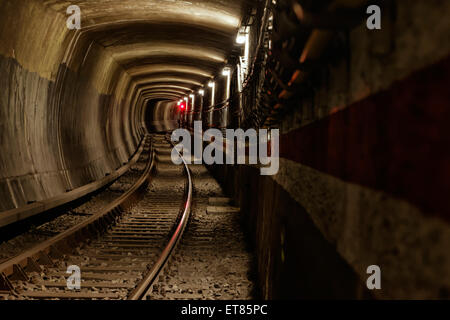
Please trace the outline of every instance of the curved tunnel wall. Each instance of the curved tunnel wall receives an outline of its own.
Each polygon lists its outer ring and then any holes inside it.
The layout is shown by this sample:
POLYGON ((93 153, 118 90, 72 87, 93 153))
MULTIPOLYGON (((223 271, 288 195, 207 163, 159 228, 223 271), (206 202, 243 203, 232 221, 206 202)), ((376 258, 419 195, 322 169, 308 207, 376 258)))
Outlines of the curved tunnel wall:
POLYGON ((0 7, 0 137, 1 141, 0 168, 0 212, 54 197, 104 177, 128 161, 137 148, 139 142, 146 130, 144 107, 151 101, 160 99, 154 112, 154 121, 162 121, 162 130, 175 128, 173 101, 199 89, 223 67, 230 52, 246 5, 241 0, 180 2, 154 1, 81 1, 0 0, 0 7), (69 16, 65 10, 72 5, 78 5, 81 10, 81 30, 68 30, 66 23, 69 16))

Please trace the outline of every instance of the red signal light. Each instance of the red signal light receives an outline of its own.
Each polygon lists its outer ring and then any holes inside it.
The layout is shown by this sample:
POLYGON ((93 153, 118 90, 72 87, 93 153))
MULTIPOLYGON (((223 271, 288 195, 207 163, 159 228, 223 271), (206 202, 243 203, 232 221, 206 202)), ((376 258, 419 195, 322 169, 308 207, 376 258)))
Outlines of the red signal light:
POLYGON ((185 110, 185 104, 183 103, 182 102, 179 106, 180 110, 185 110))

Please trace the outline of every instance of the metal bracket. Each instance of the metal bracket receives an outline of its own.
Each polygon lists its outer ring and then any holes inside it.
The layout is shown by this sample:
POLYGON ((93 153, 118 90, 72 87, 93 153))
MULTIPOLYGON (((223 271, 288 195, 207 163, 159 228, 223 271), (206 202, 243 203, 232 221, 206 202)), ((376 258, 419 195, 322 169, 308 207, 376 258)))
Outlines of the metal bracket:
POLYGON ((29 278, 26 273, 21 266, 22 265, 16 264, 14 264, 13 267, 13 273, 10 277, 11 280, 16 280, 29 281, 29 278))
POLYGON ((3 292, 10 293, 15 290, 13 286, 6 275, 2 272, 1 274, 0 272, 0 292, 3 292))
POLYGON ((27 270, 29 270, 31 272, 41 272, 42 270, 42 269, 38 263, 33 259, 29 257, 27 259, 27 270))

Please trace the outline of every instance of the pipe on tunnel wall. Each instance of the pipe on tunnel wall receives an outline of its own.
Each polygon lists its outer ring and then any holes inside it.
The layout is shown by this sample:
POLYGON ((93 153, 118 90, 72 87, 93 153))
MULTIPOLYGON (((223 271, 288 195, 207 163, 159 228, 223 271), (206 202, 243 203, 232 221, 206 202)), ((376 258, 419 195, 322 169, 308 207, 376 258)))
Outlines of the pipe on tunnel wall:
POLYGON ((38 1, 15 0, 0 2, 0 71, 2 75, 0 82, 0 139, 1 146, 0 161, 0 211, 22 207, 32 202, 48 199, 100 179, 129 160, 130 156, 135 152, 143 132, 137 117, 136 105, 131 104, 128 91, 130 79, 102 46, 93 43, 85 33, 67 29, 66 24, 67 17, 43 5, 38 1))

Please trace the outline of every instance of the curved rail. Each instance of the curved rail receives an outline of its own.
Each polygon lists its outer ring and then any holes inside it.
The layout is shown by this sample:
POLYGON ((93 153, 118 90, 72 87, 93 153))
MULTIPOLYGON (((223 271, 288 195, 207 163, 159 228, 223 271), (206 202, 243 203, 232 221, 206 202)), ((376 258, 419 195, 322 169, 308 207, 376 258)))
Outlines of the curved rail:
MULTIPOLYGON (((190 171, 186 162, 179 152, 178 153, 183 162, 185 171, 187 176, 187 188, 185 204, 181 216, 180 221, 176 229, 169 242, 163 251, 160 257, 156 263, 139 284, 131 293, 128 297, 128 300, 143 300, 151 289, 155 281, 166 265, 171 255, 180 241, 188 222, 190 215, 190 211, 192 200, 192 191, 193 193, 192 181, 190 171)), ((173 147, 171 140, 166 138, 172 145, 173 147)))
POLYGON ((51 261, 51 256, 71 252, 75 244, 87 234, 104 230, 123 212, 128 208, 145 192, 150 180, 150 174, 154 166, 155 154, 151 145, 149 160, 143 174, 129 190, 96 213, 91 217, 79 224, 44 242, 26 251, 19 255, 0 264, 0 291, 14 291, 8 281, 8 277, 26 277, 24 270, 28 265, 34 268, 39 265, 38 261, 51 261))

